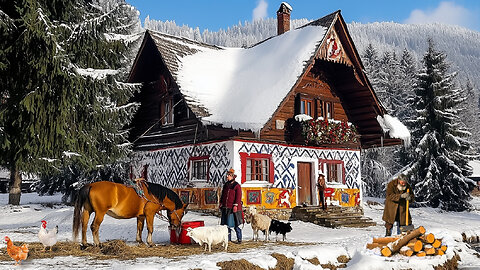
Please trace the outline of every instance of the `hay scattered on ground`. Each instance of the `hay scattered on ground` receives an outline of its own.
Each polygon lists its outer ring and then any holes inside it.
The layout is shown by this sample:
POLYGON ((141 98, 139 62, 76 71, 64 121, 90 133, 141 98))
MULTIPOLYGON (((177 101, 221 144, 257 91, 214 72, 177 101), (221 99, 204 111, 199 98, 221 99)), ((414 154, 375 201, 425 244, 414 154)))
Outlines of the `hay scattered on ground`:
POLYGON ((294 260, 293 258, 289 258, 282 254, 278 253, 274 253, 270 255, 275 258, 277 261, 276 268, 274 269, 284 269, 286 270, 293 269, 294 264, 294 260))
MULTIPOLYGON (((98 247, 91 245, 83 248, 79 243, 69 242, 59 242, 51 248, 52 250, 43 251, 44 248, 42 244, 38 242, 28 243, 29 247, 29 254, 27 260, 34 259, 52 258, 62 256, 89 257, 100 260, 109 259, 128 260, 138 258, 151 257, 177 258, 199 254, 211 254, 197 244, 187 245, 167 244, 150 247, 144 244, 128 243, 122 240, 111 240, 103 243, 98 247)), ((246 249, 267 248, 273 245, 282 245, 295 246, 307 245, 304 243, 271 242, 262 242, 244 241, 240 244, 230 242, 228 247, 227 252, 232 253, 236 253, 241 252, 246 249)), ((0 254, 0 260, 4 261, 8 261, 12 260, 7 253, 6 248, 2 248, 0 254)), ((212 246, 212 253, 223 252, 224 248, 220 245, 212 246)), ((24 243, 13 242, 17 247, 24 243)))
POLYGON ((221 267, 222 270, 232 270, 236 269, 249 270, 264 270, 264 269, 258 266, 251 263, 244 259, 239 259, 241 260, 236 260, 219 262, 218 261, 217 266, 221 267))

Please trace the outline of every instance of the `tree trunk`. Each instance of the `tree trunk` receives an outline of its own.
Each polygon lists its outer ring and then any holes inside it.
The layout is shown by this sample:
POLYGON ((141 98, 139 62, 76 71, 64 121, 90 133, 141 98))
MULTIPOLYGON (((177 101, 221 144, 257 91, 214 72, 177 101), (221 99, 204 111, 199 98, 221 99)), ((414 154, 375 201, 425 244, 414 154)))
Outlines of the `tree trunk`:
POLYGON ((11 169, 9 185, 9 204, 15 205, 19 205, 20 204, 21 192, 21 185, 22 179, 19 171, 15 168, 11 169))

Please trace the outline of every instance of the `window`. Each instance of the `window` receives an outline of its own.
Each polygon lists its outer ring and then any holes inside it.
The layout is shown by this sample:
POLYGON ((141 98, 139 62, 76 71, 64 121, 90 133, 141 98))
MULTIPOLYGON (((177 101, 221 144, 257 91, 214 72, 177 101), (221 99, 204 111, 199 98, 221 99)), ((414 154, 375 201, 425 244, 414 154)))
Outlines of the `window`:
POLYGON ((314 117, 313 112, 313 104, 312 100, 308 99, 301 98, 300 101, 300 113, 303 114, 310 115, 308 116, 314 117))
POLYGON ((199 157, 191 157, 189 161, 190 173, 190 179, 193 180, 208 180, 209 156, 203 156, 199 157))
POLYGON ((270 178, 269 177, 268 172, 269 174, 269 160, 267 159, 259 159, 247 158, 246 173, 246 180, 249 181, 254 180, 261 181, 265 181, 270 178))
POLYGON ((173 124, 173 103, 172 99, 171 99, 164 101, 162 104, 162 108, 161 112, 162 122, 163 125, 173 124))
POLYGON ((333 104, 334 103, 330 102, 319 100, 319 116, 324 118, 327 119, 332 119, 334 118, 333 111, 333 104))
POLYGON ((263 181, 273 183, 274 180, 273 173, 274 175, 272 158, 270 154, 261 154, 253 153, 249 154, 245 153, 240 153, 242 170, 242 183, 249 181, 263 181))
POLYGON ((325 173, 327 182, 343 184, 345 183, 345 177, 344 162, 340 160, 320 160, 319 162, 320 166, 319 171, 321 171, 325 173))

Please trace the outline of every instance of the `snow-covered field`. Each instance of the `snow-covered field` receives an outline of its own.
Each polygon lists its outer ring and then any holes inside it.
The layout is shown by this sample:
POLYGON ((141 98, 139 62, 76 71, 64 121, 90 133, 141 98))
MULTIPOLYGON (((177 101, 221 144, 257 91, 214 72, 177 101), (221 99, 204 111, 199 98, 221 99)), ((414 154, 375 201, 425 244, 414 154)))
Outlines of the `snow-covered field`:
MULTIPOLYGON (((480 269, 480 259, 468 245, 462 242, 461 233, 480 235, 480 197, 475 197, 473 202, 476 207, 476 211, 468 212, 452 213, 430 208, 421 208, 411 209, 414 226, 422 225, 430 232, 441 238, 448 246, 446 256, 425 257, 421 258, 415 257, 408 258, 398 255, 387 258, 380 256, 379 250, 367 250, 364 245, 371 242, 373 237, 384 237, 384 228, 381 220, 383 205, 364 205, 365 215, 377 222, 377 226, 365 228, 348 228, 332 229, 298 221, 292 222, 293 231, 287 235, 287 241, 308 243, 308 245, 291 246, 281 245, 270 245, 265 248, 250 249, 237 253, 224 252, 220 249, 216 249, 211 253, 171 259, 159 257, 140 258, 126 261, 114 260, 95 260, 84 257, 57 257, 50 259, 37 259, 24 261, 21 266, 13 267, 13 261, 0 261, 0 268, 5 269, 151 269, 218 269, 216 262, 244 259, 265 269, 276 267, 276 259, 269 254, 276 252, 295 259, 295 269, 322 269, 321 265, 313 265, 307 259, 317 258, 320 264, 335 263, 339 255, 346 255, 351 258, 346 269, 433 269, 434 265, 442 264, 456 253, 460 256, 459 269, 480 269)), ((59 228, 59 241, 71 241, 73 207, 61 205, 61 195, 39 197, 36 193, 22 194, 21 206, 8 205, 8 194, 0 194, 0 234, 1 238, 0 249, 5 247, 3 237, 8 235, 13 241, 28 242, 38 242, 37 233, 42 219, 47 220, 49 229, 58 224, 59 228)), ((128 244, 135 245, 136 219, 120 220, 106 217, 100 228, 100 240, 124 239, 128 244)), ((155 243, 169 244, 169 235, 166 222, 156 218, 153 239, 155 243)), ((184 217, 184 221, 204 220, 205 225, 216 225, 220 220, 216 217, 203 215, 191 211, 184 217)), ((243 229, 244 240, 252 239, 252 229, 248 223, 243 229)), ((367 198, 365 199, 382 203, 383 199, 367 198)), ((88 241, 92 242, 91 233, 88 229, 88 241)), ((146 238, 146 229, 142 238, 146 238)))

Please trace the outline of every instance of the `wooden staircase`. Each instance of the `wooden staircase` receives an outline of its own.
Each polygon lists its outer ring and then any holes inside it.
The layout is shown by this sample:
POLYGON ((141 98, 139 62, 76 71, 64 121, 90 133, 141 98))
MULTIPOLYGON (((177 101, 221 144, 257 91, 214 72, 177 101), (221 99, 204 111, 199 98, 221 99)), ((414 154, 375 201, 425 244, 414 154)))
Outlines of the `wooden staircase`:
POLYGON ((329 206, 327 210, 323 210, 320 206, 297 206, 292 209, 290 220, 300 220, 306 222, 310 222, 319 225, 332 228, 345 227, 365 227, 374 226, 377 224, 372 219, 363 216, 363 209, 359 207, 349 207, 329 206))

